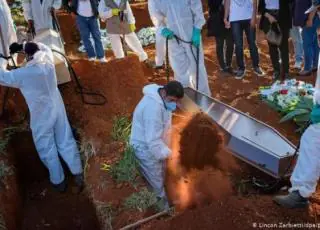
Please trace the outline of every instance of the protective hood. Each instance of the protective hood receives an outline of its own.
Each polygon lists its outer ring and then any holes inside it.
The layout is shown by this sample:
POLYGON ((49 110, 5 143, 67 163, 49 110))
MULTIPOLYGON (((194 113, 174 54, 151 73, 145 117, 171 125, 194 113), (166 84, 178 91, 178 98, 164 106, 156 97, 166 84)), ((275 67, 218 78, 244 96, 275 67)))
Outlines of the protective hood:
POLYGON ((36 52, 33 56, 33 59, 32 60, 28 62, 26 66, 30 66, 38 64, 53 64, 50 59, 45 52, 41 51, 36 52))
POLYGON ((159 88, 162 88, 162 86, 155 84, 150 84, 152 85, 148 85, 143 88, 143 94, 147 97, 149 97, 156 101, 158 103, 164 106, 163 101, 161 97, 158 92, 159 88))

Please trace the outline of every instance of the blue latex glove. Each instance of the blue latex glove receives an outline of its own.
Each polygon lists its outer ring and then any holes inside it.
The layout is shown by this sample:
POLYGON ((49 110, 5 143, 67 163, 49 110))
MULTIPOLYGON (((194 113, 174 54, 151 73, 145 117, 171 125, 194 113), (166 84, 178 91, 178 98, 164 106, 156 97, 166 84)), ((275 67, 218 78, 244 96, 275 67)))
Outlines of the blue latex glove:
POLYGON ((310 118, 312 122, 312 124, 315 124, 320 123, 320 105, 315 105, 313 108, 312 112, 311 113, 310 118))
POLYGON ((161 34, 162 36, 169 39, 173 39, 174 38, 174 34, 173 31, 169 30, 171 29, 165 28, 163 30, 162 28, 161 34))
POLYGON ((193 28, 192 39, 192 43, 195 47, 199 48, 201 39, 201 30, 197 28, 193 28))

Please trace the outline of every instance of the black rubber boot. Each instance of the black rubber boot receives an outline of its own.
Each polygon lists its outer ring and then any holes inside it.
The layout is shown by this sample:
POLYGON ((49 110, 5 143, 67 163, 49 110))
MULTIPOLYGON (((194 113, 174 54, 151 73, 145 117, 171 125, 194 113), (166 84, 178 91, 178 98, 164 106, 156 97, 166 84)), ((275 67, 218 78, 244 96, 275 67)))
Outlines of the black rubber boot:
POLYGON ((66 192, 67 188, 67 183, 65 179, 64 181, 59 184, 52 184, 54 190, 58 192, 62 193, 66 192))
POLYGON ((83 191, 84 187, 84 175, 82 174, 76 174, 78 175, 74 175, 74 181, 76 185, 77 189, 77 193, 79 193, 83 191))
POLYGON ((283 206, 284 207, 292 209, 297 208, 305 208, 307 207, 309 203, 307 198, 302 197, 299 192, 300 191, 293 191, 287 195, 281 196, 275 196, 273 200, 279 205, 283 206))

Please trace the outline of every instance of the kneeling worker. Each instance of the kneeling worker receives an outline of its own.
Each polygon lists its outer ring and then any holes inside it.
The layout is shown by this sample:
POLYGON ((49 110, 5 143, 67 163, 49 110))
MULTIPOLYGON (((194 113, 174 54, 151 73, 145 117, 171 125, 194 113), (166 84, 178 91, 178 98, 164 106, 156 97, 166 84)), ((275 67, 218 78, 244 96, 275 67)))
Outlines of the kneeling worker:
MULTIPOLYGON (((316 189, 320 175, 320 73, 318 68, 318 73, 315 90, 314 97, 314 107, 311 113, 311 117, 310 117, 312 124, 308 127, 304 133, 301 138, 300 145, 298 160, 290 179, 292 186, 290 190, 288 195, 282 196, 277 196, 273 199, 276 203, 287 208, 304 208, 308 206, 308 199, 316 190, 316 189)), ((308 13, 313 12, 320 9, 320 0, 313 0, 313 6, 306 12, 308 13)))
POLYGON ((145 86, 143 90, 144 96, 134 111, 130 143, 134 148, 136 157, 140 166, 140 170, 142 174, 153 189, 158 198, 161 199, 165 209, 169 208, 169 206, 164 187, 165 160, 170 156, 171 152, 169 147, 171 122, 172 112, 176 109, 177 103, 184 95, 184 90, 182 85, 176 81, 172 81, 163 87, 155 84, 145 86))
POLYGON ((46 46, 41 43, 25 43, 25 45, 14 43, 10 46, 10 53, 13 54, 22 51, 26 52, 27 62, 26 66, 10 71, 0 70, 0 84, 6 86, 20 89, 28 105, 31 117, 30 124, 34 142, 40 158, 45 165, 49 169, 50 180, 54 188, 60 192, 64 192, 67 186, 63 169, 59 158, 59 154, 68 166, 70 170, 75 177, 75 182, 80 192, 83 187, 83 171, 79 151, 70 126, 62 98, 58 88, 53 56, 52 51, 46 46))

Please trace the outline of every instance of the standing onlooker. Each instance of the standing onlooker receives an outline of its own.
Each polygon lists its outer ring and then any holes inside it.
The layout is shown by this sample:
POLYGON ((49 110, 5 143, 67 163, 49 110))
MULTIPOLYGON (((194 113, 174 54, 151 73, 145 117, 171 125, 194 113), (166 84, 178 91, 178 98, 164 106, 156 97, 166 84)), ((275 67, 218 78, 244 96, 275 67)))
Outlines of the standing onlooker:
POLYGON ((30 32, 35 33, 36 33, 43 29, 55 29, 55 24, 54 26, 53 21, 52 14, 54 13, 54 9, 58 9, 61 8, 61 4, 62 4, 61 0, 37 0, 39 1, 33 0, 23 0, 23 11, 25 19, 28 23, 28 25, 30 32))
MULTIPOLYGON (((0 0, 0 54, 4 55, 5 56, 9 56, 10 54, 9 49, 9 45, 17 41, 16 31, 15 31, 13 22, 10 10, 6 1, 7 0, 0 0)), ((6 69, 8 61, 0 57, 0 69, 6 69)))
POLYGON ((79 31, 84 45, 90 61, 94 61, 97 58, 101 62, 106 62, 103 46, 101 40, 101 35, 98 23, 98 0, 72 0, 71 4, 71 8, 72 12, 76 14, 76 20, 79 31), (90 33, 94 41, 95 48, 94 49, 90 39, 90 33))
POLYGON ((305 14, 305 12, 312 4, 312 0, 295 0, 294 24, 302 27, 302 33, 304 52, 304 69, 298 74, 301 76, 306 76, 311 75, 312 71, 317 69, 319 53, 319 48, 317 42, 317 36, 316 32, 317 28, 320 24, 319 17, 315 17, 316 12, 308 13, 310 14, 305 14))
POLYGON ((102 20, 106 22, 106 28, 109 35, 113 52, 115 56, 119 59, 125 56, 121 41, 121 37, 128 44, 129 48, 135 52, 139 58, 140 62, 146 62, 148 65, 148 55, 144 50, 135 32, 136 29, 135 24, 135 19, 129 3, 128 1, 118 0, 101 0, 99 4, 99 13, 102 20))
POLYGON ((158 16, 155 15, 160 13, 157 10, 155 3, 155 1, 159 1, 157 0, 148 0, 148 8, 150 16, 151 19, 155 27, 156 31, 155 33, 156 41, 155 48, 156 46, 155 64, 155 68, 157 69, 161 69, 163 66, 165 61, 166 47, 166 40, 161 34, 162 27, 161 29, 160 24, 160 23, 158 19, 156 19, 162 16, 156 15, 158 16))
POLYGON ((304 58, 303 46, 302 35, 302 28, 299 26, 293 25, 292 29, 290 31, 290 36, 292 39, 294 50, 295 57, 295 61, 294 68, 300 71, 301 70, 304 58))
POLYGON ((208 0, 209 13, 208 26, 208 36, 214 36, 216 39, 216 52, 219 64, 222 71, 226 73, 233 73, 231 65, 232 63, 232 59, 234 47, 233 39, 231 29, 226 29, 223 21, 224 17, 224 7, 223 0, 208 0), (225 48, 226 45, 226 50, 225 48))
POLYGON ((246 36, 249 45, 251 60, 252 58, 253 68, 254 72, 259 76, 264 76, 264 73, 259 66, 259 58, 258 49, 256 45, 256 22, 257 4, 257 0, 225 0, 225 14, 224 21, 227 28, 230 28, 230 22, 235 44, 237 64, 238 66, 238 70, 236 74, 236 79, 242 79, 245 75, 244 51, 243 46, 243 32, 245 32, 246 36))
POLYGON ((259 13, 261 13, 260 29, 266 34, 271 30, 269 29, 278 30, 278 26, 282 37, 280 45, 278 46, 269 42, 268 41, 269 51, 274 71, 273 77, 276 79, 280 77, 280 70, 284 74, 285 78, 289 78, 289 46, 288 41, 289 37, 289 33, 292 26, 292 17, 290 4, 292 0, 259 0, 259 13), (281 54, 281 69, 280 67, 280 63, 279 50, 281 54))

